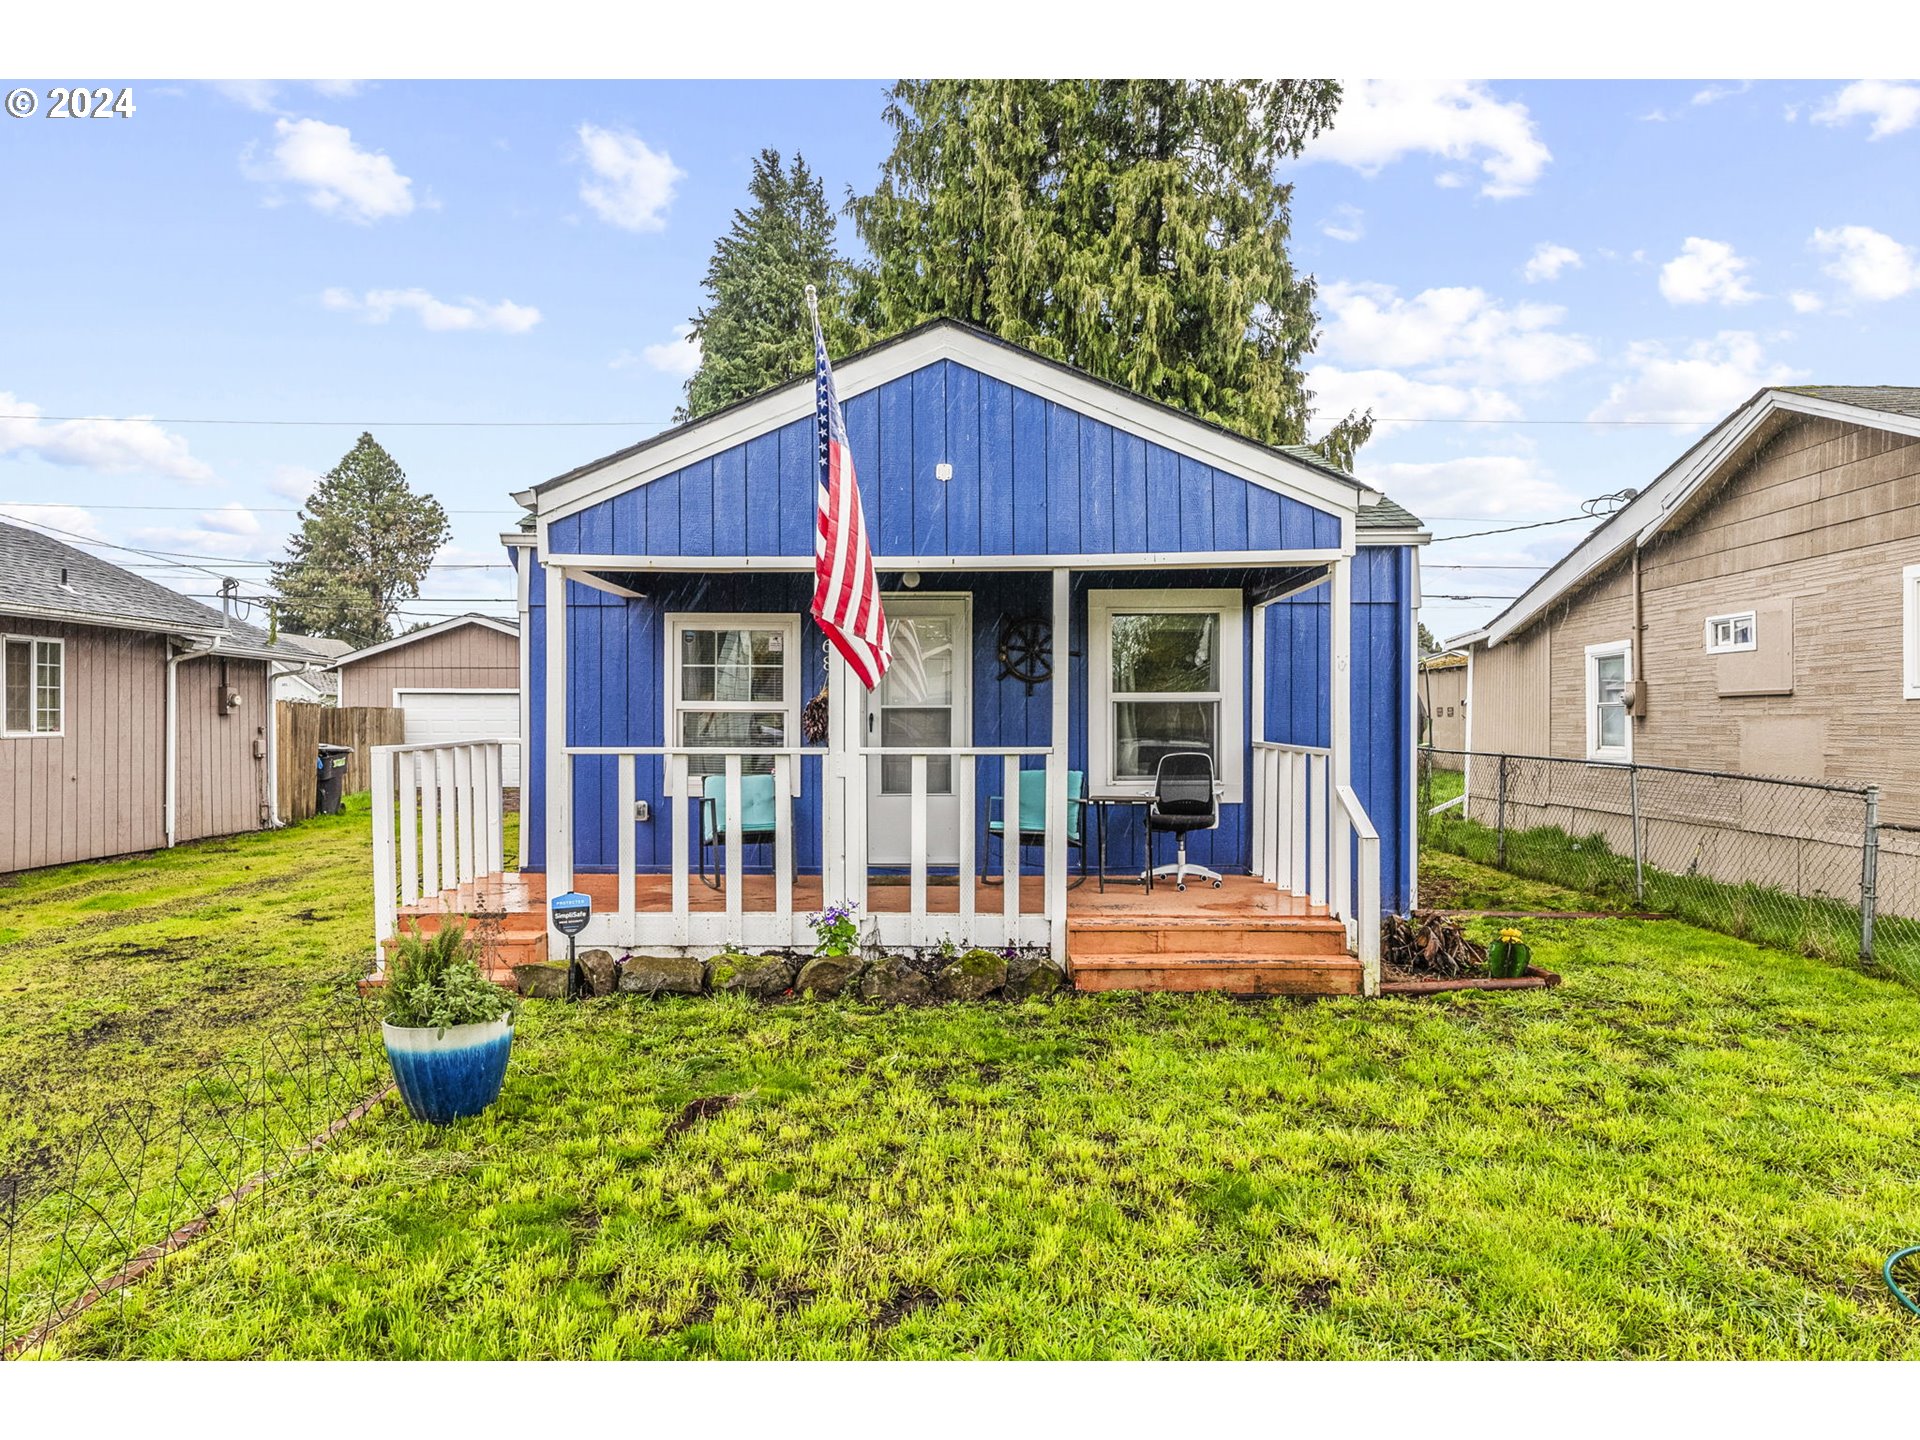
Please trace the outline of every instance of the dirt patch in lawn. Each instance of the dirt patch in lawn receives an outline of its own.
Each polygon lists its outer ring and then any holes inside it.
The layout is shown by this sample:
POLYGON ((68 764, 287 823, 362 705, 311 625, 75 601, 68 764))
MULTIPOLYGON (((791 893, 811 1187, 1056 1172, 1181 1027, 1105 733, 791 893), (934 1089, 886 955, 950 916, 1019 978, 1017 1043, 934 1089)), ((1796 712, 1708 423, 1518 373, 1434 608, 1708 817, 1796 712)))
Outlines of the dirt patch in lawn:
POLYGON ((739 1103, 740 1096, 733 1094, 725 1094, 702 1097, 689 1102, 666 1128, 665 1138, 671 1139, 712 1117, 739 1103))

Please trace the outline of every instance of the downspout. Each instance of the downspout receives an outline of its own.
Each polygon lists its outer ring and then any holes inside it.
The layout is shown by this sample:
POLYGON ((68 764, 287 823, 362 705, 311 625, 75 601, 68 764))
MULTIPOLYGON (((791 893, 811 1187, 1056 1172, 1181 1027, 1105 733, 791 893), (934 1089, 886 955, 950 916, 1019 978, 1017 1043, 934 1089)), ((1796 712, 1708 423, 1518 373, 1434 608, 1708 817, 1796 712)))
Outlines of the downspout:
POLYGON ((1644 718, 1647 708, 1647 698, 1645 686, 1643 633, 1645 628, 1643 612, 1643 593, 1641 563, 1641 547, 1636 541, 1631 556, 1632 623, 1629 664, 1630 668, 1630 681, 1634 687, 1635 704, 1629 709, 1629 726, 1644 718))
POLYGON ((166 666, 165 705, 163 821, 165 848, 173 848, 176 842, 178 803, 178 726, 177 667, 181 661, 203 656, 212 652, 217 642, 211 640, 198 647, 191 646, 175 652, 173 638, 169 636, 166 666))

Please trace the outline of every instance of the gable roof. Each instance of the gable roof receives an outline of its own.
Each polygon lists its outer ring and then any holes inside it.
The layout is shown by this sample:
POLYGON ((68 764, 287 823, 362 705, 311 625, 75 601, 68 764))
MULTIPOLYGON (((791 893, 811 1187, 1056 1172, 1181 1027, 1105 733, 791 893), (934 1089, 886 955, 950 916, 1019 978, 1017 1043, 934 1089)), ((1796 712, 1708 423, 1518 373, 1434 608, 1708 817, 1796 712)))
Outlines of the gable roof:
POLYGON ((333 670, 434 637, 447 634, 474 624, 517 640, 519 635, 517 620, 506 620, 474 612, 467 612, 360 649, 338 654, 327 668, 333 670))
MULTIPOLYGON (((1270 488, 1281 489, 1323 509, 1350 513, 1381 498, 1373 489, 1303 446, 1277 447, 1262 444, 1228 429, 962 322, 939 318, 834 362, 842 401, 945 358, 1270 488)), ((803 376, 646 439, 515 494, 514 498, 534 511, 540 523, 563 517, 814 413, 813 379, 803 376)))
POLYGON ((1674 463, 1619 511, 1607 518, 1484 628, 1453 638, 1450 646, 1483 642, 1491 647, 1527 626, 1549 606, 1630 550, 1643 547, 1659 534, 1692 514, 1736 468, 1791 419, 1804 416, 1831 419, 1920 437, 1920 387, 1797 386, 1764 389, 1707 432, 1674 463))
POLYGON ((217 654, 317 663, 325 657, 286 639, 272 643, 266 632, 92 554, 41 533, 16 525, 0 522, 0 613, 64 622, 176 634, 212 643, 217 654))

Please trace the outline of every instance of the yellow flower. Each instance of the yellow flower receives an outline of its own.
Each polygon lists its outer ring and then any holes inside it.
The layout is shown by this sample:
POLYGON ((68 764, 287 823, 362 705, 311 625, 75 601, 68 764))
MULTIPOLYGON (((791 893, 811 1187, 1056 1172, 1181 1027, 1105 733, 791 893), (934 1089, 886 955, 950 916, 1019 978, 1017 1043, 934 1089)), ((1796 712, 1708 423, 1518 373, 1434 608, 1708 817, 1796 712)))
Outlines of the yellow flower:
POLYGON ((1499 938, 1502 942, 1513 943, 1518 943, 1523 939, 1520 929, 1509 927, 1501 930, 1499 938))

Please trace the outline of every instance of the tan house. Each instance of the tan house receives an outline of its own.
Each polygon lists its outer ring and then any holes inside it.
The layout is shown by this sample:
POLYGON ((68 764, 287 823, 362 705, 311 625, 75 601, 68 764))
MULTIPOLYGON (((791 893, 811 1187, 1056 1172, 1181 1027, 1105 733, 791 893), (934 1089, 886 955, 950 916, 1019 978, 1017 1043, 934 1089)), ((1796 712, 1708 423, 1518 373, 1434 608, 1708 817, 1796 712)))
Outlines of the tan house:
MULTIPOLYGON (((405 743, 418 744, 518 738, 522 732, 522 679, 519 631, 515 622, 469 612, 341 656, 330 667, 339 675, 339 705, 394 707, 405 712, 405 743)), ((519 785, 519 746, 510 744, 502 753, 505 786, 519 785)))
POLYGON ((1879 783, 1886 820, 1920 821, 1920 387, 1809 386, 1765 389, 1714 428, 1485 627, 1452 642, 1467 650, 1468 747, 1472 750, 1879 783))
POLYGON ((1424 657, 1418 665, 1418 698, 1424 720, 1421 744, 1433 752, 1433 764, 1444 769, 1461 769, 1460 753, 1467 748, 1466 721, 1466 680, 1468 661, 1466 654, 1450 652, 1424 657))
POLYGON ((0 642, 4 647, 4 713, 0 731, 0 873, 159 848, 188 840, 259 829, 276 823, 274 732, 269 694, 272 673, 319 664, 322 658, 287 643, 270 643, 265 632, 92 555, 26 528, 0 523, 0 642))

